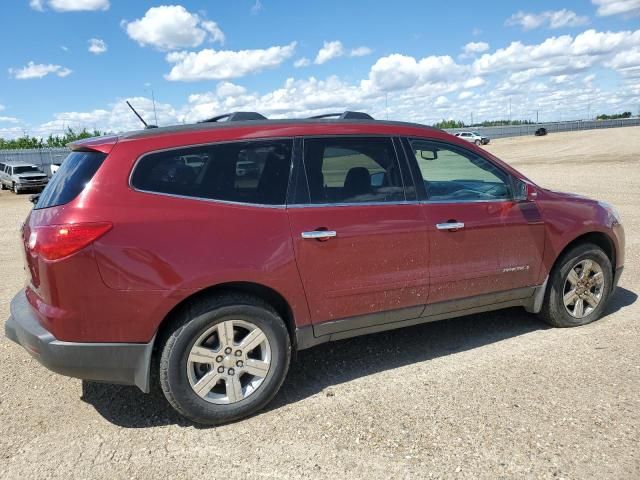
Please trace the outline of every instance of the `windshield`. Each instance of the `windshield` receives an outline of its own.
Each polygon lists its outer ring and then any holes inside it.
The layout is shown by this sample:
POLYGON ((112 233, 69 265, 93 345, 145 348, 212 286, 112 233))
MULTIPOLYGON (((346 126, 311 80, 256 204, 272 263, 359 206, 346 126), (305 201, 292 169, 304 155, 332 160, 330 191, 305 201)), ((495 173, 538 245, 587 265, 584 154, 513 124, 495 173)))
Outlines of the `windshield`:
POLYGON ((477 136, 481 136, 481 134, 477 132, 472 132, 473 135, 477 136))
POLYGON ((38 167, 34 166, 15 166, 17 167, 13 167, 13 173, 15 174, 30 173, 43 173, 38 167))

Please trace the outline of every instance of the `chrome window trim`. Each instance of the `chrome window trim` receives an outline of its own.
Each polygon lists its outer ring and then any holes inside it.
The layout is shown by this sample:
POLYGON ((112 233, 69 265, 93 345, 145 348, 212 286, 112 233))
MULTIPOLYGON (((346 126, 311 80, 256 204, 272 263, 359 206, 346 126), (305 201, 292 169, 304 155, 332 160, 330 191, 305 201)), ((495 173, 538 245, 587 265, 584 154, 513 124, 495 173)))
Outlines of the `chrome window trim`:
POLYGON ((201 197, 189 196, 174 194, 150 191, 146 190, 138 189, 132 187, 133 190, 140 193, 144 193, 154 195, 198 201, 212 203, 217 203, 235 206, 243 206, 252 207, 269 208, 282 209, 287 208, 285 204, 270 205, 266 204, 260 204, 244 202, 238 202, 226 200, 212 199, 201 197))
POLYGON ((416 200, 387 202, 371 202, 349 203, 328 203, 306 204, 290 204, 286 205, 286 208, 299 208, 322 207, 356 207, 360 206, 411 205, 447 204, 470 203, 515 203, 516 201, 509 199, 483 200, 452 200, 436 201, 416 200))
POLYGON ((421 202, 415 201, 404 201, 384 202, 371 202, 349 203, 318 203, 314 204, 310 203, 306 204, 299 204, 301 203, 285 205, 288 208, 308 208, 345 207, 351 207, 374 206, 381 206, 408 205, 417 204, 421 202))
POLYGON ((168 152, 176 150, 192 148, 207 147, 236 143, 261 142, 270 141, 287 140, 291 140, 291 153, 289 173, 289 178, 287 181, 287 191, 285 195, 285 202, 288 195, 291 182, 291 176, 293 167, 294 157, 295 137, 263 137, 261 138, 239 139, 183 145, 148 151, 140 155, 135 161, 132 166, 128 176, 128 186, 132 191, 136 192, 168 197, 202 201, 210 203, 217 203, 235 206, 244 206, 266 208, 284 209, 287 204, 264 204, 232 201, 228 200, 214 199, 203 197, 182 195, 140 189, 132 185, 132 177, 137 168, 139 163, 146 157, 153 154, 168 152))

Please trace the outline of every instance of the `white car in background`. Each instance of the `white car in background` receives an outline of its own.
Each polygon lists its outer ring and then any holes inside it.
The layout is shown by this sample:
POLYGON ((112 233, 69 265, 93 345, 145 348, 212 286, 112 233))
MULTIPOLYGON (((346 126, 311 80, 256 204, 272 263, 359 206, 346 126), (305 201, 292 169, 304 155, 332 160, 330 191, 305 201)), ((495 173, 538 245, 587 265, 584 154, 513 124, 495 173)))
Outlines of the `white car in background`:
POLYGON ((455 133, 455 136, 463 139, 473 143, 477 145, 485 145, 490 143, 490 137, 483 136, 476 132, 468 132, 461 132, 455 133))

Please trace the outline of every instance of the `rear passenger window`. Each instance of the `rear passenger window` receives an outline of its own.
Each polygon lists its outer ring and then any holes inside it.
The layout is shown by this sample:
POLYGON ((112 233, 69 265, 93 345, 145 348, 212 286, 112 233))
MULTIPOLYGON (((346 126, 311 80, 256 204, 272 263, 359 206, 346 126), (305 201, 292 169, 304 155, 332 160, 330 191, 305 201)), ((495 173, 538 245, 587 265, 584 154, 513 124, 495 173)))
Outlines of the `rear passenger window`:
POLYGON ((304 160, 311 203, 352 203, 405 201, 402 177, 391 139, 387 138, 371 137, 373 138, 312 138, 304 140, 304 160))
POLYGON ((292 140, 275 140, 229 143, 198 147, 191 147, 155 153, 144 156, 138 163, 133 173, 131 183, 134 188, 144 191, 235 202, 272 205, 281 205, 285 203, 291 162, 292 140))

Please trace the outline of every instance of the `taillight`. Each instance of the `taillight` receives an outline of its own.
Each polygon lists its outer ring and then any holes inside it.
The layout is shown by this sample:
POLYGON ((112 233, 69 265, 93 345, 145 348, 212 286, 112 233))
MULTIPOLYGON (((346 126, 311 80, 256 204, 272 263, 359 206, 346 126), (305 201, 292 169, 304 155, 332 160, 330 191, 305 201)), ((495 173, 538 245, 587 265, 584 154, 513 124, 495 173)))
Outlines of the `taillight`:
POLYGON ((47 260, 57 260, 68 256, 80 250, 95 241, 110 230, 113 225, 109 222, 97 222, 95 223, 84 223, 55 225, 35 227, 31 230, 27 244, 29 250, 47 260))

